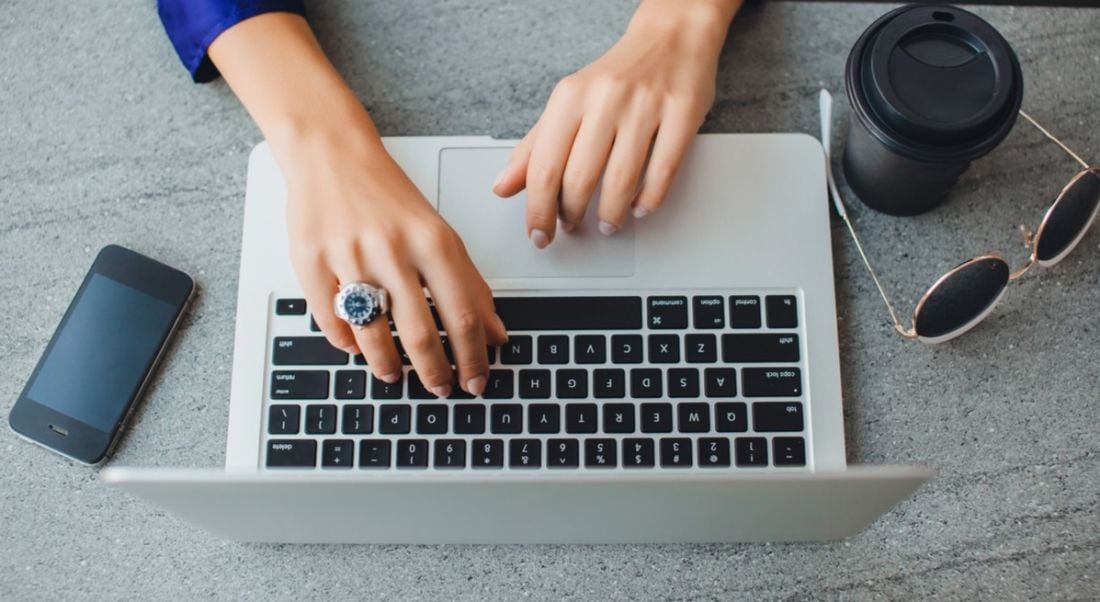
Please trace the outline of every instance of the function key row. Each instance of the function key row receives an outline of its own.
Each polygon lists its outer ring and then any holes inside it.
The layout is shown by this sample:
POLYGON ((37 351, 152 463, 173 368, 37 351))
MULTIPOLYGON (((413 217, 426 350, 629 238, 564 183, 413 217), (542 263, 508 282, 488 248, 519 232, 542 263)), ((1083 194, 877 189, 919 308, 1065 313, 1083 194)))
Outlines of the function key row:
MULTIPOLYGON (((498 297, 494 299, 497 312, 511 331, 528 331, 638 330, 642 328, 643 320, 642 298, 629 296, 587 297, 498 297)), ((691 324, 697 329, 721 329, 726 327, 727 315, 725 305, 729 304, 729 327, 736 329, 755 329, 763 327, 762 312, 766 317, 767 327, 775 329, 797 328, 798 324, 797 302, 795 295, 766 295, 762 309, 760 296, 746 295, 725 297, 720 295, 701 295, 691 297, 691 324)), ((687 329, 689 322, 688 296, 652 296, 645 299, 645 324, 651 329, 687 329)), ((304 315, 306 311, 305 299, 286 299, 276 300, 276 315, 304 315)), ((431 311, 437 327, 442 330, 442 323, 433 305, 431 311)), ((316 324, 311 320, 311 328, 317 332, 316 324)))
MULTIPOLYGON (((430 465, 437 469, 488 469, 508 467, 512 469, 536 469, 545 466, 551 469, 587 468, 591 469, 630 468, 689 468, 695 465, 702 468, 747 467, 765 467, 769 465, 769 445, 765 437, 706 437, 693 442, 690 438, 626 438, 620 442, 614 439, 549 439, 544 443, 538 439, 474 439, 468 443, 462 439, 436 439, 433 445, 426 439, 364 439, 359 442, 359 468, 366 469, 413 468, 426 469, 430 465)), ((268 468, 313 468, 317 466, 317 440, 287 439, 268 441, 266 464, 268 468)), ((805 440, 801 437, 774 437, 771 446, 772 465, 779 467, 805 466, 805 440)), ((324 440, 321 451, 321 467, 328 469, 350 468, 354 466, 355 442, 347 439, 324 440)))
MULTIPOLYGON (((665 334, 621 334, 608 336, 600 334, 556 335, 513 335, 499 350, 499 362, 503 365, 521 365, 538 364, 549 366, 572 363, 585 365, 614 364, 639 364, 647 361, 654 364, 750 363, 797 363, 801 356, 798 334, 731 334, 693 333, 684 335, 669 333, 665 334)), ((325 338, 317 336, 290 336, 274 338, 271 363, 278 366, 295 366, 348 365, 349 354, 330 346, 325 338)), ((405 365, 411 364, 398 336, 394 341, 405 365)), ((497 348, 489 348, 490 363, 496 363, 497 348)), ((355 365, 366 365, 360 355, 355 358, 355 365)), ((451 354, 449 345, 444 340, 444 349, 450 359, 451 354)))
MULTIPOLYGON (((552 403, 516 404, 420 404, 415 406, 404 404, 383 404, 377 407, 364 404, 349 404, 342 407, 341 432, 346 435, 406 435, 414 432, 421 435, 540 434, 596 434, 672 433, 747 432, 750 421, 748 404, 741 402, 719 402, 712 405, 704 402, 664 403, 634 403, 577 403, 561 405, 552 403)), ((798 402, 758 402, 752 404, 752 425, 755 432, 801 432, 805 427, 802 404, 798 402)), ((297 435, 302 427, 302 406, 278 403, 268 408, 268 433, 274 435, 297 435)), ((336 434, 339 409, 335 404, 313 404, 304 407, 304 430, 306 434, 336 434)))
MULTIPOLYGON (((603 368, 590 371, 584 368, 542 369, 491 369, 483 399, 622 399, 628 396, 635 399, 674 398, 732 398, 738 395, 737 369, 727 367, 697 368, 691 366, 664 369, 656 368, 603 368)), ((394 383, 386 383, 360 370, 338 370, 332 375, 326 370, 278 370, 271 373, 269 397, 274 400, 318 400, 322 399, 359 400, 367 398, 367 381, 370 380, 370 398, 374 400, 395 400, 399 399, 430 400, 437 398, 422 382, 414 369, 394 383)), ((801 397, 801 370, 797 368, 741 368, 741 394, 746 397, 801 397)), ((471 395, 455 387, 448 399, 472 399, 471 395)))

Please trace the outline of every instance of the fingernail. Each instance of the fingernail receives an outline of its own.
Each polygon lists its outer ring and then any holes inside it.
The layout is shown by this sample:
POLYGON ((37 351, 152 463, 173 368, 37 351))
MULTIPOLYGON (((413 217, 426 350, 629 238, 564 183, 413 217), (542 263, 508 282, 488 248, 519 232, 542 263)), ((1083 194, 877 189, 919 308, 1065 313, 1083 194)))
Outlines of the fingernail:
POLYGON ((431 388, 430 390, 436 397, 440 398, 444 398, 448 397, 451 393, 451 385, 442 385, 431 388))
POLYGON ((534 245, 539 249, 544 249, 549 245, 550 241, 548 234, 543 229, 533 229, 530 234, 530 238, 534 245))
POLYGON ((568 233, 573 231, 577 228, 574 224, 559 219, 559 226, 563 231, 568 233))
POLYGON ((598 227, 600 232, 605 235, 609 235, 613 234, 621 228, 617 225, 601 220, 598 227))
POLYGON ((382 381, 388 384, 393 384, 397 382, 400 378, 401 374, 400 372, 393 372, 383 375, 381 378, 382 381))
POLYGON ((350 345, 341 349, 348 354, 355 355, 359 355, 359 348, 355 345, 350 345))
POLYGON ((645 207, 641 206, 636 206, 633 210, 633 217, 637 219, 642 218, 651 213, 651 211, 645 207))
POLYGON ((486 376, 478 376, 468 380, 466 384, 467 392, 475 396, 479 396, 484 392, 487 382, 486 376))
POLYGON ((503 170, 496 178, 492 184, 491 189, 495 190, 501 183, 504 177, 505 173, 503 170))

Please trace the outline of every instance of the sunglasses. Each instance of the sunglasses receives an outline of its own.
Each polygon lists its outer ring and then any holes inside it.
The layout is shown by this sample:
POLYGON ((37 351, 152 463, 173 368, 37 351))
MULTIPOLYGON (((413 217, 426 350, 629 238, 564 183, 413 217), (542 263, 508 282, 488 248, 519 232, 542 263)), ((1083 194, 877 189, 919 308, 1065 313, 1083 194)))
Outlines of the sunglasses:
POLYGON ((1056 265, 1070 253, 1084 237, 1100 208, 1100 167, 1092 167, 1022 110, 1019 114, 1060 147, 1084 168, 1074 176, 1058 195, 1035 232, 1024 226, 1019 227, 1031 256, 1024 266, 1014 272, 1001 253, 992 252, 966 261, 939 278, 920 299, 913 314, 911 327, 905 328, 863 249, 835 183, 831 162, 832 95, 823 89, 820 96, 821 133, 826 155, 828 186, 834 207, 846 224, 858 251, 888 309, 896 331, 903 337, 931 344, 946 342, 970 331, 989 315, 1001 299, 1009 283, 1018 279, 1036 266, 1049 267, 1056 265))

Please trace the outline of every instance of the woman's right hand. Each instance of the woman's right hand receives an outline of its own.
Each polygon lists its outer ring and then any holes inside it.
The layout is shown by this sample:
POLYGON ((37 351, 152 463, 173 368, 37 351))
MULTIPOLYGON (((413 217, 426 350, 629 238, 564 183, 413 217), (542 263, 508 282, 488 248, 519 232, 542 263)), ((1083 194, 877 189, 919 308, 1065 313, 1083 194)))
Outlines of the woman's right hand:
POLYGON ((390 309, 402 345, 425 387, 440 398, 451 394, 454 375, 423 290, 428 288, 449 339, 459 385, 471 395, 483 394, 488 375, 487 345, 503 345, 508 335, 495 311, 491 291, 471 260, 457 233, 445 222, 384 149, 365 111, 358 126, 344 120, 336 130, 312 127, 275 151, 286 175, 288 191, 287 219, 292 263, 318 325, 332 345, 353 354, 361 351, 374 377, 392 384, 402 375, 402 363, 386 319, 381 317, 363 328, 353 328, 334 314, 333 298, 342 285, 361 281, 388 290, 390 309))

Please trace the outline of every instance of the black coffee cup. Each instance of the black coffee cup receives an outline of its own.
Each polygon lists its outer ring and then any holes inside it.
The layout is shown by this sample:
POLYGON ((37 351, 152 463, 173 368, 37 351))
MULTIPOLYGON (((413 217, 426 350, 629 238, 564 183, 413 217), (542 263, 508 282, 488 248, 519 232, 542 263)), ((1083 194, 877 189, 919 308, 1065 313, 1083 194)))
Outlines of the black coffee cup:
POLYGON ((970 12, 948 5, 910 5, 892 11, 874 22, 853 47, 846 66, 846 88, 852 111, 843 160, 847 183, 868 207, 893 215, 916 215, 937 207, 971 162, 987 154, 1005 138, 1015 124, 1023 94, 1023 79, 1018 59, 1009 44, 991 25, 970 12))

